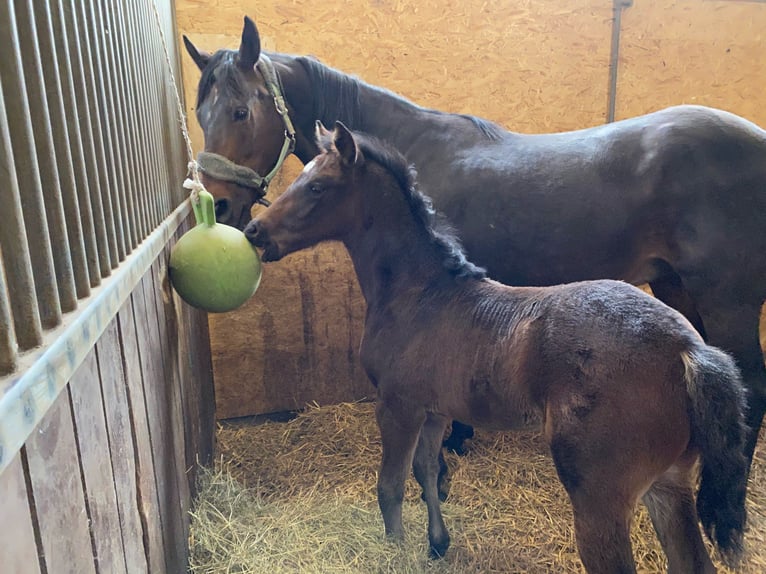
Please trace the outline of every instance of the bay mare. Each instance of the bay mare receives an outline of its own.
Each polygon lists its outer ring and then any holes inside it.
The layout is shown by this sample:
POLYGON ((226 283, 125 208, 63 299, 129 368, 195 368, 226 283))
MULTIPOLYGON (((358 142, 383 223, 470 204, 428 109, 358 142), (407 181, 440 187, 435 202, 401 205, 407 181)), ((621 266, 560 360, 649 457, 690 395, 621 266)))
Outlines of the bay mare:
POLYGON ((540 423, 560 478, 572 502, 578 551, 588 573, 610 574, 636 572, 630 540, 630 522, 639 498, 646 503, 672 573, 715 572, 699 531, 698 518, 726 561, 734 564, 741 550, 748 464, 745 456, 744 387, 732 358, 706 343, 681 314, 627 283, 605 280, 546 287, 508 287, 486 278, 484 270, 467 261, 451 231, 438 224, 428 199, 416 190, 414 172, 400 153, 376 140, 352 134, 339 122, 331 134, 318 126, 323 151, 276 202, 247 225, 245 235, 263 251, 263 261, 273 261, 326 240, 341 240, 350 254, 367 306, 360 360, 377 391, 376 417, 382 440, 382 460, 378 480, 378 500, 388 535, 401 539, 404 484, 411 464, 427 503, 430 550, 434 557, 444 556, 451 541, 441 515, 437 484, 441 439, 449 420, 455 418, 485 427, 509 429, 540 423), (695 461, 701 461, 701 479, 695 507, 695 461))
MULTIPOLYGON (((316 119, 330 126, 337 120, 391 143, 418 167, 420 186, 455 226, 471 260, 487 269, 492 278, 513 285, 551 285, 588 279, 615 278, 638 284, 648 283, 656 297, 683 313, 707 341, 734 354, 749 392, 747 457, 751 459, 766 406, 766 370, 759 341, 759 316, 766 289, 766 131, 745 119, 723 111, 699 106, 680 106, 609 124, 572 132, 537 135, 514 134, 480 118, 425 109, 383 89, 365 83, 307 57, 269 53, 295 133, 295 153, 305 164, 319 152, 313 137, 316 119)), ((286 126, 265 83, 258 30, 246 17, 240 50, 219 50, 212 56, 196 48, 185 38, 186 48, 202 72, 195 111, 205 135, 205 149, 264 175, 275 167, 285 139, 286 126)), ((250 219, 250 207, 263 192, 205 177, 205 184, 216 197, 219 221, 243 228, 250 219)))

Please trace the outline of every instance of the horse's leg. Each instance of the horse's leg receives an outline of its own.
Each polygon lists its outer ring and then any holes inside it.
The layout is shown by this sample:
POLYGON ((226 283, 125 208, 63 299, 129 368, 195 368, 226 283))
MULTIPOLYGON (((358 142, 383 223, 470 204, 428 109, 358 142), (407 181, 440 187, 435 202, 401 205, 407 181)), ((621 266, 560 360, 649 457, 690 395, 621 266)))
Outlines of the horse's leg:
POLYGON ((655 297, 667 305, 674 308, 683 314, 700 334, 703 338, 707 338, 706 333, 702 319, 688 291, 684 288, 681 277, 669 267, 663 275, 649 284, 655 297))
POLYGON ((464 446, 465 440, 472 438, 474 435, 474 430, 472 426, 464 424, 457 420, 453 420, 450 434, 443 444, 445 448, 454 452, 459 455, 463 455, 467 452, 464 446))
POLYGON ((703 541, 698 521, 693 490, 694 478, 693 472, 695 457, 688 453, 657 480, 643 497, 659 539, 668 560, 668 574, 711 574, 716 572, 703 541))
POLYGON ((440 508, 440 495, 437 482, 439 477, 440 467, 441 442, 448 420, 443 416, 428 412, 425 422, 422 427, 414 457, 413 470, 416 479, 423 489, 423 494, 428 510, 428 528, 431 556, 435 558, 441 557, 445 554, 450 542, 449 534, 444 523, 440 508))
POLYGON ((759 338, 759 329, 761 301, 752 299, 748 304, 741 300, 736 305, 720 303, 733 298, 728 288, 716 297, 717 291, 711 289, 702 293, 697 299, 697 304, 704 321, 709 343, 731 353, 734 357, 741 372, 748 394, 747 398, 748 410, 746 418, 749 433, 745 453, 751 464, 759 432, 766 409, 766 368, 759 338))
POLYGON ((377 487, 378 501, 384 522, 386 535, 398 539, 403 538, 402 509, 405 482, 411 465, 420 429, 425 419, 425 412, 420 409, 402 407, 401 401, 396 402, 397 408, 393 408, 383 400, 378 399, 376 406, 376 417, 381 436, 382 448, 382 458, 377 487))

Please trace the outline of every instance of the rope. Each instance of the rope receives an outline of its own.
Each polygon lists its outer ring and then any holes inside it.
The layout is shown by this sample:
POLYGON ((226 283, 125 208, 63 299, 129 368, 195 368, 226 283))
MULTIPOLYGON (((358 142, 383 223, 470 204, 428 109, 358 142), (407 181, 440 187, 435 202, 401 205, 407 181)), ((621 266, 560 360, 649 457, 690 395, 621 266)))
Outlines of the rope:
POLYGON ((191 201, 195 204, 199 204, 199 192, 205 190, 199 176, 199 170, 198 165, 194 157, 193 149, 186 120, 186 116, 177 85, 169 52, 162 26, 162 20, 155 0, 149 0, 153 9, 169 73, 175 99, 183 137, 186 145, 188 158, 187 171, 187 176, 191 174, 191 177, 187 177, 183 183, 184 188, 190 190, 190 195, 191 201))

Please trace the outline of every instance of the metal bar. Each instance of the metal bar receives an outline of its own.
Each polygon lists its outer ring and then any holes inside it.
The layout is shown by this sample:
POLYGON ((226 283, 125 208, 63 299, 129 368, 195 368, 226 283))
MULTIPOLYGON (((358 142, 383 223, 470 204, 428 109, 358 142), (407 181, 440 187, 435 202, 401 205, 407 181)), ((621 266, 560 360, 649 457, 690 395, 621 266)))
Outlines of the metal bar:
POLYGON ((607 109, 607 123, 613 122, 615 118, 617 83, 617 77, 619 62, 619 45, 621 29, 621 17, 624 9, 632 6, 634 0, 613 0, 613 18, 610 55, 609 70, 608 100, 607 109))
POLYGON ((64 312, 73 311, 77 305, 73 267, 68 247, 67 226, 64 216, 62 195, 53 140, 52 125, 42 72, 43 68, 32 9, 32 4, 24 0, 15 0, 17 28, 28 100, 31 113, 31 121, 44 202, 45 213, 51 244, 57 246, 52 252, 60 309, 64 312))
POLYGON ((137 169, 130 149, 127 143, 126 117, 125 78, 119 58, 119 47, 117 36, 119 32, 114 20, 114 15, 105 5, 105 0, 99 0, 96 4, 101 27, 106 31, 104 35, 104 46, 108 65, 111 72, 107 77, 111 87, 111 101, 114 107, 114 123, 116 152, 119 164, 118 168, 121 177, 120 190, 122 194, 123 218, 125 226, 125 245, 127 254, 136 247, 139 241, 135 209, 134 192, 134 177, 137 169))
POLYGON ((47 105, 50 112, 54 151, 56 159, 65 221, 70 255, 73 271, 76 297, 81 298, 88 296, 90 292, 90 285, 88 279, 88 266, 83 234, 83 228, 80 216, 71 147, 66 120, 62 83, 59 71, 60 66, 56 64, 56 50, 49 2, 35 5, 37 32, 39 41, 41 62, 47 62, 41 66, 43 72, 47 105))
POLYGON ((0 250, 3 254, 8 285, 11 295, 10 302, 16 339, 22 350, 39 346, 42 342, 42 331, 37 301, 34 294, 34 282, 18 184, 12 147, 10 137, 10 127, 7 120, 3 86, 0 82, 0 179, 3 183, 0 187, 0 206, 2 206, 2 225, 0 225, 0 250))
POLYGON ((145 4, 140 0, 136 0, 136 10, 134 14, 134 22, 144 64, 141 69, 144 79, 143 83, 147 124, 147 144, 150 150, 149 158, 151 167, 153 191, 149 197, 156 223, 162 219, 162 212, 160 204, 161 190, 161 171, 159 167, 159 163, 162 153, 157 144, 157 129, 158 125, 156 89, 157 77, 153 76, 154 66, 154 54, 150 51, 151 41, 147 38, 145 20, 147 15, 145 4))
POLYGON ((122 162, 115 146, 116 132, 114 104, 111 82, 111 71, 105 63, 106 49, 103 44, 105 30, 94 7, 95 2, 91 0, 87 2, 80 1, 84 28, 87 32, 91 48, 92 64, 97 95, 96 106, 103 128, 102 136, 105 155, 108 203, 111 207, 118 261, 124 260, 126 254, 125 239, 128 232, 125 226, 126 220, 123 216, 124 203, 121 192, 124 187, 122 162))
POLYGON ((0 250, 0 376, 10 373, 16 368, 17 362, 17 344, 14 330, 11 323, 12 319, 10 309, 10 303, 8 297, 8 291, 5 276, 5 270, 3 260, 2 250, 0 250))
POLYGON ((121 69, 123 97, 125 102, 124 115, 125 134, 131 158, 133 181, 131 192, 133 196, 134 214, 138 231, 137 238, 139 242, 144 239, 150 230, 144 200, 146 193, 146 179, 142 177, 143 163, 143 148, 140 144, 138 128, 138 108, 134 86, 132 54, 132 42, 127 29, 124 13, 125 3, 120 0, 106 0, 109 2, 107 11, 111 11, 114 22, 113 29, 117 44, 123 48, 116 51, 121 69))
POLYGON ((150 112, 149 103, 146 97, 146 84, 147 80, 143 73, 146 65, 139 35, 135 23, 135 14, 136 8, 134 2, 126 2, 126 24, 130 39, 130 45, 134 48, 128 52, 132 59, 132 68, 134 82, 132 88, 136 96, 137 112, 135 118, 138 131, 138 144, 142 153, 142 174, 145 185, 144 190, 143 207, 147 216, 148 229, 152 229, 157 225, 158 217, 152 199, 154 192, 156 179, 151 159, 150 138, 150 130, 147 117, 150 112))
POLYGON ((59 0, 65 27, 73 72, 74 88, 77 105, 79 126, 78 130, 83 142, 83 155, 86 171, 95 233, 99 270, 102 277, 108 276, 111 272, 112 266, 103 201, 102 181, 99 176, 102 164, 96 153, 97 147, 94 138, 95 125, 88 94, 93 89, 85 72, 85 63, 87 59, 80 42, 80 34, 71 0, 59 0))
MULTIPOLYGON (((96 237, 96 223, 94 219, 95 212, 91 203, 90 183, 85 162, 85 150, 79 121, 82 104, 78 101, 75 91, 75 77, 67 39, 68 33, 65 23, 62 0, 49 0, 49 19, 52 29, 56 59, 47 68, 56 68, 60 75, 63 108, 68 146, 63 141, 63 146, 71 151, 71 156, 74 181, 73 197, 69 197, 65 194, 65 207, 78 211, 84 244, 89 285, 95 287, 101 283, 100 259, 96 237)), ((68 191, 65 185, 64 192, 68 191)))
POLYGON ((105 128, 108 124, 108 120, 102 117, 102 110, 99 105, 98 96, 103 93, 103 88, 100 84, 100 80, 97 51, 93 49, 88 32, 90 27, 84 9, 85 3, 81 0, 71 0, 71 6, 74 17, 73 19, 81 46, 84 78, 89 88, 86 92, 91 122, 89 128, 92 134, 96 156, 97 174, 106 228, 106 236, 107 242, 101 247, 109 250, 111 268, 114 269, 120 261, 118 246, 118 233, 115 225, 114 208, 110 191, 112 187, 109 177, 110 167, 107 161, 107 147, 104 140, 106 133, 105 128))
POLYGON ((24 80, 15 15, 11 0, 1 0, 0 5, 0 35, 6 43, 6 50, 0 61, 0 70, 11 143, 15 160, 24 169, 16 170, 26 231, 31 240, 29 248, 34 279, 34 285, 41 322, 44 328, 52 328, 61 322, 61 314, 58 293, 40 178, 36 156, 35 143, 30 118, 31 114, 24 80))

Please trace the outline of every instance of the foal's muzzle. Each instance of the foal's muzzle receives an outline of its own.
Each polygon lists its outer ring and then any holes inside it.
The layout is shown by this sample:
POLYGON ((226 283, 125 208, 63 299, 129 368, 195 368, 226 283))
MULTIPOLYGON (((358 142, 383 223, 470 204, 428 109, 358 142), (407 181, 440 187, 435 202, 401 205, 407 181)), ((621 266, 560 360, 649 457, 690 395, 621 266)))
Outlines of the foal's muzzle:
POLYGON ((247 224, 244 230, 245 237, 255 246, 261 249, 262 253, 261 257, 264 262, 276 261, 281 259, 278 245, 272 241, 267 231, 261 222, 254 219, 247 224))

